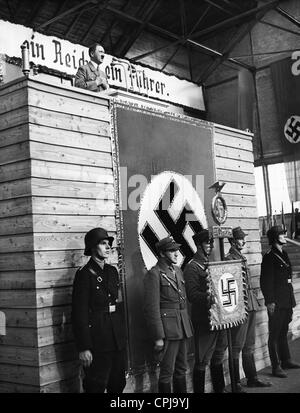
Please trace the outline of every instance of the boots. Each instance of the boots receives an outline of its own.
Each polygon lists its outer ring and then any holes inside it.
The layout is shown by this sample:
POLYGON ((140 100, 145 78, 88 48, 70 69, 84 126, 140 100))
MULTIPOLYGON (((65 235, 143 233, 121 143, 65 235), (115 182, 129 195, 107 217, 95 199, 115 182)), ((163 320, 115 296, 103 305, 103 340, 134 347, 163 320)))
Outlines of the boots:
POLYGON ((187 389, 186 378, 185 376, 180 376, 178 377, 174 377, 173 380, 173 393, 187 393, 187 389))
POLYGON ((171 384, 171 383, 158 382, 158 393, 172 393, 171 384))
POLYGON ((193 385, 194 393, 205 393, 205 370, 201 370, 197 369, 194 368, 193 373, 193 385))
POLYGON ((210 367, 211 377, 213 388, 215 393, 224 393, 225 391, 225 383, 224 379, 223 366, 221 362, 220 364, 212 365, 210 367))
POLYGON ((237 358, 233 358, 234 372, 234 376, 236 391, 234 392, 239 393, 247 393, 243 388, 241 384, 240 378, 239 365, 239 359, 237 358))
POLYGON ((250 387, 269 387, 273 385, 270 381, 266 381, 259 378, 258 378, 255 364, 254 355, 252 354, 243 354, 242 357, 242 362, 245 375, 247 379, 247 386, 250 387))

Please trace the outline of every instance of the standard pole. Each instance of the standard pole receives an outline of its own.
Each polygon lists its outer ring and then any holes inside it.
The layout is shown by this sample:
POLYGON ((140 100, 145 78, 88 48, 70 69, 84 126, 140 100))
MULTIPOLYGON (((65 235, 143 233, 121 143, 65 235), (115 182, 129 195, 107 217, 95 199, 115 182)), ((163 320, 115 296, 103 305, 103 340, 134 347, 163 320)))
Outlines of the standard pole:
MULTIPOLYGON (((233 360, 232 349, 232 343, 231 330, 232 329, 228 328, 226 330, 227 334, 228 348, 228 352, 229 370, 231 383, 231 387, 232 393, 236 393, 236 389, 235 372, 233 360)), ((219 238, 220 251, 221 261, 224 261, 225 257, 224 250, 224 240, 223 238, 219 238)))

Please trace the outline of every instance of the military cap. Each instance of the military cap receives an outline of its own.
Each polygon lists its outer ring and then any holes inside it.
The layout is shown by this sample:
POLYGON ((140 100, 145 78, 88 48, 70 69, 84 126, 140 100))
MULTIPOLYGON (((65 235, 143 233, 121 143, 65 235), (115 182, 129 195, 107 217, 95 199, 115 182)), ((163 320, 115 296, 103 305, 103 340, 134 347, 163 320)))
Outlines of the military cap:
POLYGON ((84 255, 88 256, 91 255, 91 248, 95 247, 98 245, 100 241, 108 239, 107 240, 109 241, 110 245, 111 246, 113 242, 114 238, 109 236, 106 230, 102 228, 98 227, 100 228, 95 228, 87 232, 84 239, 85 244, 85 248, 84 255))
POLYGON ((194 242, 196 245, 200 244, 204 242, 209 242, 213 241, 213 239, 212 235, 208 229, 203 229, 197 233, 194 234, 192 238, 193 238, 194 242))
POLYGON ((282 234, 285 234, 286 232, 283 228, 282 226, 276 225, 277 226, 272 226, 267 232, 267 236, 269 240, 269 244, 271 244, 278 240, 278 236, 282 234))
POLYGON ((233 228, 232 233, 234 239, 242 239, 248 235, 248 234, 244 232, 240 226, 239 226, 235 228, 233 228))
POLYGON ((177 250, 180 248, 181 244, 176 243, 173 237, 171 236, 170 236, 162 239, 154 245, 159 253, 161 251, 173 250, 177 250))

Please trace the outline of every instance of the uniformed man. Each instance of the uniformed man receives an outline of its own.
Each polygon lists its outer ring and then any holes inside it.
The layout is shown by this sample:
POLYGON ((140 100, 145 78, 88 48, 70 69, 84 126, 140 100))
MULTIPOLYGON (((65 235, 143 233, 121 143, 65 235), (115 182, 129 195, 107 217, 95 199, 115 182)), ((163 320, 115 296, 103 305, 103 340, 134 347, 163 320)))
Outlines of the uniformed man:
POLYGON ((225 330, 213 331, 210 330, 209 316, 209 308, 215 301, 208 291, 207 278, 207 269, 208 259, 213 247, 213 239, 208 230, 204 229, 194 235, 193 239, 197 248, 197 251, 192 259, 186 266, 184 272, 184 276, 186 284, 187 297, 191 303, 191 316, 194 329, 195 353, 195 362, 193 372, 193 385, 195 393, 205 393, 205 378, 206 368, 210 363, 211 376, 214 392, 219 393, 225 392, 225 385, 223 369, 223 360, 227 345, 227 336, 225 330))
POLYGON ((117 270, 114 266, 108 265, 105 261, 109 255, 113 240, 104 228, 94 228, 85 235, 85 249, 84 254, 91 257, 87 264, 76 272, 73 286, 72 305, 72 323, 75 341, 79 352, 79 358, 83 366, 85 375, 83 382, 83 387, 86 393, 103 393, 106 389, 107 393, 121 393, 125 386, 125 352, 126 342, 124 310, 122 300, 119 300, 119 278, 117 270))
POLYGON ((269 335, 268 344, 273 376, 283 378, 288 377, 283 369, 300 368, 299 364, 292 361, 290 354, 287 336, 288 332, 289 324, 292 319, 293 308, 296 304, 292 284, 292 267, 287 252, 283 250, 283 246, 286 244, 285 233, 281 226, 273 226, 267 231, 267 235, 271 249, 265 253, 262 261, 260 283, 268 313, 269 323, 269 335))
POLYGON ((187 339, 192 336, 192 328, 187 309, 186 296, 184 282, 181 269, 176 265, 178 257, 178 251, 181 245, 175 242, 172 237, 166 237, 157 243, 156 246, 159 256, 158 263, 147 272, 144 282, 145 292, 144 312, 150 337, 153 342, 155 352, 161 354, 160 369, 158 384, 158 389, 159 393, 171 393, 173 384, 173 393, 187 393, 186 381, 187 361, 187 339))
POLYGON ((244 279, 245 283, 247 304, 247 310, 248 314, 245 322, 231 329, 232 345, 232 351, 235 375, 236 389, 237 393, 244 393, 245 391, 241 385, 239 370, 239 359, 241 351, 242 353, 242 363, 246 378, 248 387, 267 387, 271 386, 271 383, 258 378, 256 369, 254 356, 255 346, 255 338, 256 334, 255 330, 256 322, 256 312, 259 308, 259 303, 255 292, 251 284, 250 273, 247 262, 247 258, 241 253, 246 244, 245 238, 248 234, 243 231, 241 227, 235 227, 232 232, 234 237, 229 239, 231 246, 228 254, 226 255, 225 260, 242 260, 243 262, 244 279))

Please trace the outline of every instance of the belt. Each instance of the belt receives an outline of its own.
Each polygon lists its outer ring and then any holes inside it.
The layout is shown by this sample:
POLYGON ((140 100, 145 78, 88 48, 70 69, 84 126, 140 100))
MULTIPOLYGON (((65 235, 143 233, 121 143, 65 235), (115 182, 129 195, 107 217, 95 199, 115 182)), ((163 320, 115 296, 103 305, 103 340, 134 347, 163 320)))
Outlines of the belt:
POLYGON ((161 303, 160 306, 161 309, 185 309, 186 307, 185 303, 182 304, 178 303, 161 303))

